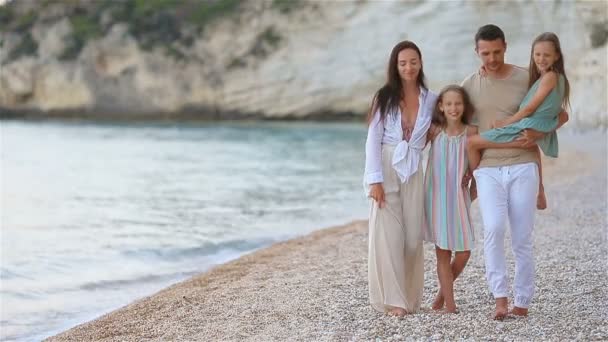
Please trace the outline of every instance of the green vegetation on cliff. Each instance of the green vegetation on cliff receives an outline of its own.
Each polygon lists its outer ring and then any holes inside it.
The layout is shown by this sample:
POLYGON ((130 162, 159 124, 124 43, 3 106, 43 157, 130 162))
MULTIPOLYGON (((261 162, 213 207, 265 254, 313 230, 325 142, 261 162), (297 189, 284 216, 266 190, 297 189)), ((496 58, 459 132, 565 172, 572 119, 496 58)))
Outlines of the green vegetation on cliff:
MULTIPOLYGON (((5 32, 17 33, 21 41, 8 53, 8 59, 12 60, 29 55, 36 55, 38 46, 31 34, 32 27, 40 20, 47 22, 57 21, 67 17, 71 28, 71 33, 65 37, 65 48, 58 58, 62 60, 72 60, 76 58, 89 40, 104 36, 114 24, 121 23, 126 24, 129 34, 135 38, 142 49, 149 51, 158 47, 163 48, 167 55, 177 59, 184 57, 181 47, 190 47, 197 36, 201 34, 208 25, 219 19, 237 15, 247 1, 243 0, 123 0, 101 1, 79 0, 41 0, 33 6, 23 7, 15 1, 0 7, 0 31, 5 32)), ((270 48, 277 45, 282 36, 271 26, 260 35, 259 40, 251 50, 254 56, 265 56, 270 48)), ((269 9, 285 14, 301 6, 301 0, 274 0, 269 3, 269 9)))

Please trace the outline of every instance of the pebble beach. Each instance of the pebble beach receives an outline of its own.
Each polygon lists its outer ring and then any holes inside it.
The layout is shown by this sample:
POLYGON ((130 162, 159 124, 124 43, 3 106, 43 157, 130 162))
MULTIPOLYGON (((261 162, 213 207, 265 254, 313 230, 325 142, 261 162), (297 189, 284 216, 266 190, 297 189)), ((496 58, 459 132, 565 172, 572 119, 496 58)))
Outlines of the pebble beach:
MULTIPOLYGON (((444 315, 433 312, 429 307, 437 290, 434 246, 425 243, 425 278, 424 301, 420 312, 400 318, 387 316, 373 310, 368 303, 367 272, 367 221, 359 221, 317 231, 306 236, 276 244, 222 265, 48 339, 47 341, 131 341, 151 340, 192 341, 275 341, 440 340, 608 340, 608 292, 606 228, 607 222, 607 194, 606 133, 572 139, 562 142, 559 159, 543 159, 545 183, 549 209, 537 213, 534 237, 534 248, 536 264, 536 290, 529 317, 520 318, 510 317, 503 321, 492 321, 493 301, 485 281, 482 243, 483 231, 477 204, 472 205, 477 241, 469 263, 455 285, 455 298, 460 313, 444 315)), ((511 278, 513 274, 513 260, 508 239, 506 245, 511 278)))

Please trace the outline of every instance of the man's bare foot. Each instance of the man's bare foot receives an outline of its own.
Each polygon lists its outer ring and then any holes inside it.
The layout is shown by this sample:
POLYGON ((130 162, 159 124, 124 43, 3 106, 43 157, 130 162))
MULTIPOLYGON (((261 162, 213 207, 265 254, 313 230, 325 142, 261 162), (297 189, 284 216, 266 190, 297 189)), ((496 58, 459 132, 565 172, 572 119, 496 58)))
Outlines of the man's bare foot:
POLYGON ((493 319, 496 320, 501 320, 505 319, 508 314, 508 301, 506 297, 501 297, 503 298, 496 298, 496 306, 495 313, 493 319))
POLYGON ((547 202, 544 190, 542 190, 538 193, 537 198, 537 209, 542 210, 546 209, 547 207, 547 202))
POLYGON ((512 315, 525 317, 528 316, 528 309, 526 308, 522 308, 515 306, 514 306, 510 312, 512 315))
POLYGON ((440 292, 438 293, 435 298, 432 304, 432 307, 430 307, 434 310, 440 310, 443 308, 444 304, 444 299, 440 292))
POLYGON ((386 313, 391 316, 402 317, 406 315, 407 313, 407 311, 405 309, 401 308, 393 308, 386 313))

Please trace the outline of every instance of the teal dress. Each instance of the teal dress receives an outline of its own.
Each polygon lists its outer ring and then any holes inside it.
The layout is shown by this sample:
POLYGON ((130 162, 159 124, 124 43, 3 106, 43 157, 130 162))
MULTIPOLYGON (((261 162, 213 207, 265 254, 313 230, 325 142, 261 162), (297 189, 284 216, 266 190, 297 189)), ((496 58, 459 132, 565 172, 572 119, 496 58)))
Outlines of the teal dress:
MULTIPOLYGON (((503 143, 512 141, 517 138, 522 131, 526 129, 531 129, 542 132, 547 133, 543 138, 536 142, 545 155, 552 157, 558 157, 558 142, 555 130, 558 124, 558 116, 562 109, 561 107, 564 93, 564 77, 560 74, 557 86, 546 96, 544 100, 531 115, 505 127, 497 128, 486 131, 480 134, 485 139, 494 142, 503 143)), ((531 101, 539 86, 541 77, 531 87, 520 105, 519 109, 523 108, 531 101)))

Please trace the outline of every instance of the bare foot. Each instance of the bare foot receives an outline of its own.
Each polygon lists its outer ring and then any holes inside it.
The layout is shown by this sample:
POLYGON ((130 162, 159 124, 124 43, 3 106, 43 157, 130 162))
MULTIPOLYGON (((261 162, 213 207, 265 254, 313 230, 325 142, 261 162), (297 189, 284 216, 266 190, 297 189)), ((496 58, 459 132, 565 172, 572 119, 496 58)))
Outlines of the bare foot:
POLYGON ((510 312, 512 315, 525 317, 528 316, 528 309, 526 308, 522 308, 515 306, 514 306, 512 310, 510 312))
POLYGON ((444 304, 444 299, 440 292, 438 292, 431 306, 432 310, 440 310, 443 308, 444 304))
POLYGON ((407 313, 407 311, 405 309, 401 308, 394 308, 390 310, 386 313, 390 316, 402 317, 406 315, 407 313))
POLYGON ((449 314, 449 313, 454 314, 458 313, 456 306, 450 307, 446 306, 446 307, 443 311, 442 309, 442 313, 449 314))
POLYGON ((501 297, 503 298, 496 298, 496 306, 495 313, 493 319, 496 320, 504 320, 508 314, 508 301, 506 297, 501 297))
POLYGON ((544 190, 542 190, 538 193, 537 198, 537 209, 542 210, 546 209, 547 207, 547 202, 544 190))

